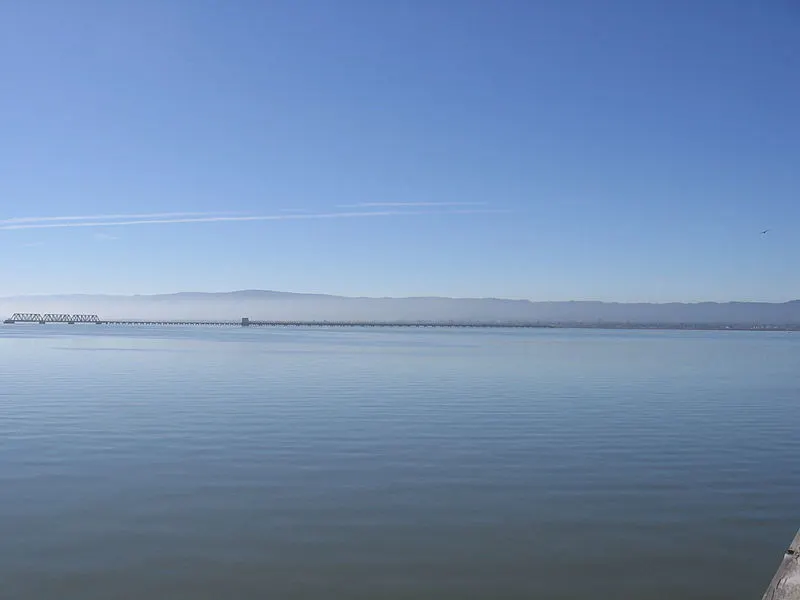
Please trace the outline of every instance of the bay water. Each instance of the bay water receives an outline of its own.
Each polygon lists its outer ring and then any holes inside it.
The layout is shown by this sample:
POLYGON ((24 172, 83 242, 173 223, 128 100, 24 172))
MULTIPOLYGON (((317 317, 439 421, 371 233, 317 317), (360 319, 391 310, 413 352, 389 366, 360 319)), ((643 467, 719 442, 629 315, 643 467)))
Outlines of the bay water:
POLYGON ((800 334, 743 332, 368 328, 158 328, 18 324, 0 327, 0 598, 34 600, 330 598, 409 599, 751 599, 760 598, 800 522, 800 334))

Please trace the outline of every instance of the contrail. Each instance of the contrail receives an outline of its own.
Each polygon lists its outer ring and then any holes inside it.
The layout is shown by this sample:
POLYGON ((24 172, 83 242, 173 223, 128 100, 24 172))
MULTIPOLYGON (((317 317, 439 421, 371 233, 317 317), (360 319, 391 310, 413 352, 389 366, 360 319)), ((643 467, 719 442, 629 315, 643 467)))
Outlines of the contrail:
POLYGON ((476 209, 468 210, 434 211, 389 211, 295 214, 240 216, 219 216, 153 219, 139 220, 71 222, 47 222, 0 224, 0 230, 40 229, 61 228, 126 226, 156 224, 200 223, 223 222, 283 221, 288 220, 333 219, 367 218, 401 216, 442 215, 453 215, 487 213, 504 213, 510 211, 493 209, 482 210, 476 209))
POLYGON ((485 206, 487 202, 366 202, 362 203, 338 205, 339 208, 367 208, 371 207, 375 208, 380 207, 443 207, 466 206, 485 206))
POLYGON ((218 211, 216 212, 178 212, 156 213, 134 214, 115 214, 71 216, 31 217, 25 217, 11 218, 0 220, 0 224, 5 225, 11 225, 19 223, 39 223, 69 221, 85 221, 115 219, 139 219, 187 217, 196 217, 226 214, 218 211))

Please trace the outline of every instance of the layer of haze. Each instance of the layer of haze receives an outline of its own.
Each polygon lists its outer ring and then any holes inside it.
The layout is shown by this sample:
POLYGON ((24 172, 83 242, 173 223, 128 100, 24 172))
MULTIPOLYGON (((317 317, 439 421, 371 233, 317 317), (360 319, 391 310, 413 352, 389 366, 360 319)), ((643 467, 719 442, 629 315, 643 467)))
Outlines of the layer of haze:
POLYGON ((354 298, 249 290, 222 294, 201 294, 189 293, 149 296, 35 296, 0 299, 0 317, 7 318, 16 312, 97 314, 101 320, 120 319, 163 319, 238 320, 244 316, 256 320, 435 322, 502 323, 598 323, 665 324, 800 325, 800 301, 773 303, 630 304, 589 302, 537 302, 496 299, 461 299, 428 297, 410 298, 354 298))
POLYGON ((0 255, 0 296, 34 293, 162 293, 186 290, 221 291, 252 288, 372 296, 458 296, 635 301, 753 300, 782 301, 800 297, 795 261, 800 254, 800 144, 800 36, 800 9, 795 2, 500 1, 325 2, 184 0, 127 2, 41 0, 0 6, 0 255))

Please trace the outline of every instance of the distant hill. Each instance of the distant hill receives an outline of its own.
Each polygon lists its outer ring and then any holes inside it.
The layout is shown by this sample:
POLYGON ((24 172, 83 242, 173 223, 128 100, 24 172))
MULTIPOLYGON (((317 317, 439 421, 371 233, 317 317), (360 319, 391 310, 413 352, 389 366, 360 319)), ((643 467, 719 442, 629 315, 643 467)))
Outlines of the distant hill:
POLYGON ((188 292, 164 295, 146 295, 124 296, 92 295, 25 296, 0 298, 0 317, 6 317, 15 312, 61 312, 98 314, 101 318, 236 319, 247 316, 252 319, 305 320, 462 321, 544 323, 642 323, 738 325, 800 325, 800 300, 781 303, 730 302, 726 303, 610 303, 590 301, 542 302, 488 298, 452 298, 436 297, 380 298, 349 297, 256 290, 244 290, 226 293, 204 293, 188 292))

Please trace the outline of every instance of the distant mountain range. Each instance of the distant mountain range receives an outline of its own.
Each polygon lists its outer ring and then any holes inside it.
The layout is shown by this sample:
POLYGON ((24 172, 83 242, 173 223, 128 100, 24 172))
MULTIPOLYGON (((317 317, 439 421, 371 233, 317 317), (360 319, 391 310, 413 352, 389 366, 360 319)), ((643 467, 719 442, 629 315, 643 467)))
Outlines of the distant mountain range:
POLYGON ((226 293, 187 293, 125 296, 91 295, 24 296, 0 298, 0 318, 18 312, 93 313, 104 319, 123 318, 198 319, 239 319, 246 316, 252 319, 335 321, 390 321, 405 322, 428 321, 543 323, 610 323, 631 324, 800 325, 800 300, 780 303, 743 302, 663 303, 610 303, 594 301, 538 302, 489 298, 454 298, 432 297, 390 298, 349 297, 256 290, 246 290, 226 293))

